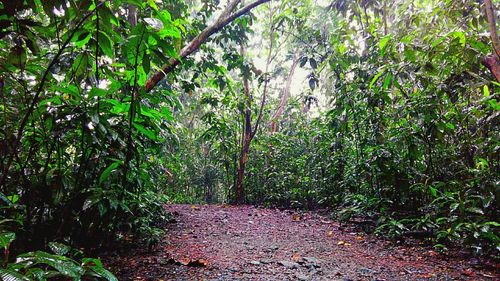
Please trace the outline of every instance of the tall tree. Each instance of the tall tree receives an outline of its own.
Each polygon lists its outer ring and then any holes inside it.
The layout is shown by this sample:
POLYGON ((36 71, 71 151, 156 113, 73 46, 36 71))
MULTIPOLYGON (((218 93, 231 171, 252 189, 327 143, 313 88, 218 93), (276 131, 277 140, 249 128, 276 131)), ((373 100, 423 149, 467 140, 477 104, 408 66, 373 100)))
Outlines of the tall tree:
MULTIPOLYGON (((270 33, 269 44, 269 48, 263 75, 264 82, 260 106, 255 124, 255 125, 252 129, 252 98, 249 83, 249 70, 243 71, 243 90, 245 102, 245 107, 243 113, 244 122, 243 127, 241 141, 241 149, 238 162, 236 181, 234 186, 235 200, 236 203, 241 204, 245 202, 244 176, 251 143, 257 132, 262 118, 267 96, 268 86, 270 77, 268 72, 272 57, 274 37, 274 28, 273 19, 274 13, 272 3, 270 1, 269 10, 270 33)), ((242 57, 245 57, 245 48, 243 44, 240 49, 242 57)))

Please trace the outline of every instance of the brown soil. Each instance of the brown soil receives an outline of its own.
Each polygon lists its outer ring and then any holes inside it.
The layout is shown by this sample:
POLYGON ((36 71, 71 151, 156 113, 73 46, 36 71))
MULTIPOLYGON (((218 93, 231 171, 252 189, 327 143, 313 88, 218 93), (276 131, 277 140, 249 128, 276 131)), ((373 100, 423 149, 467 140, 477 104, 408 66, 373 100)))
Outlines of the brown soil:
POLYGON ((169 224, 165 238, 151 253, 143 248, 119 254, 113 254, 104 258, 106 265, 122 280, 345 280, 499 280, 499 265, 476 258, 457 253, 445 255, 435 252, 430 246, 416 245, 401 245, 343 227, 339 223, 313 212, 300 214, 292 212, 246 206, 206 205, 168 205, 167 210, 175 214, 177 223, 169 224))

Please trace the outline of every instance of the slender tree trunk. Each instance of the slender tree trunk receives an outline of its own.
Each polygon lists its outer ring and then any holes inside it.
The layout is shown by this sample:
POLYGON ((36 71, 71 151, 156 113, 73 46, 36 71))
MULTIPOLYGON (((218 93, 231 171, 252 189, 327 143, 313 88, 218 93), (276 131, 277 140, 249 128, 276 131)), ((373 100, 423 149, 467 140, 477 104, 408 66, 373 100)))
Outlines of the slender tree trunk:
POLYGON ((246 106, 244 120, 244 126, 241 145, 241 151, 238 164, 237 175, 235 187, 235 198, 237 204, 243 204, 245 201, 245 192, 243 184, 246 165, 248 158, 249 151, 252 138, 251 113, 251 105, 249 87, 248 80, 245 76, 244 81, 244 91, 246 102, 246 106))
POLYGON ((388 33, 387 15, 387 0, 384 0, 383 7, 383 15, 384 31, 384 35, 387 35, 388 33))
POLYGON ((291 84, 293 80, 293 76, 297 65, 299 61, 299 57, 295 57, 292 63, 285 87, 282 92, 282 94, 280 102, 275 112, 272 117, 271 128, 271 132, 276 132, 278 128, 278 123, 279 119, 283 113, 288 103, 290 96, 291 84))
POLYGON ((129 4, 128 7, 128 19, 129 23, 133 26, 136 26, 137 24, 137 7, 135 5, 129 4))
MULTIPOLYGON (((243 73, 243 88, 245 99, 244 121, 241 144, 241 151, 238 163, 236 182, 234 186, 235 200, 237 204, 241 204, 245 203, 246 197, 244 186, 244 176, 250 148, 251 142, 258 130, 262 117, 267 95, 268 83, 269 82, 268 71, 271 60, 272 54, 274 36, 273 15, 272 7, 270 4, 270 12, 269 16, 270 24, 270 44, 264 74, 264 83, 262 97, 259 112, 254 128, 252 128, 251 119, 251 97, 248 77, 249 73, 243 73)), ((241 55, 245 57, 245 49, 243 45, 241 47, 241 55)))

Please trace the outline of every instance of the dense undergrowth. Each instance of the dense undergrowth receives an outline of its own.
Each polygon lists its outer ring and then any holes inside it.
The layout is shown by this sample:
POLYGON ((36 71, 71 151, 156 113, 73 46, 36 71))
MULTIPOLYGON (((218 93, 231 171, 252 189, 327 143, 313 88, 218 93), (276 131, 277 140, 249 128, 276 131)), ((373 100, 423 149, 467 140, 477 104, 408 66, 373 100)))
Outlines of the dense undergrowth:
MULTIPOLYGON (((417 5, 410 21, 402 14, 394 19, 394 33, 385 35, 374 27, 366 35, 366 49, 361 53, 355 39, 360 35, 351 33, 347 21, 336 21, 334 31, 304 30, 305 37, 315 42, 309 45, 300 40, 290 42, 291 49, 314 45, 316 49, 302 52, 300 66, 310 71, 308 78, 309 87, 300 98, 290 101, 280 123, 281 131, 272 133, 268 127, 258 135, 251 148, 245 185, 248 203, 306 209, 328 207, 336 209, 333 216, 346 221, 359 215, 372 221, 370 230, 393 238, 416 237, 432 239, 437 249, 445 250, 448 245, 465 245, 474 253, 498 256, 499 246, 499 171, 498 84, 480 61, 490 52, 488 36, 479 35, 481 15, 469 12, 464 20, 468 25, 458 29, 456 16, 467 7, 455 3, 438 5, 432 11, 417 5), (314 118, 308 118, 304 108, 319 101, 315 95, 319 80, 321 94, 327 95, 327 106, 314 118), (436 26, 436 22, 447 22, 447 27, 436 26)), ((234 185, 241 138, 238 102, 227 102, 228 94, 206 92, 201 104, 206 106, 192 110, 203 120, 198 133, 184 135, 182 141, 186 145, 177 153, 183 159, 177 163, 172 190, 178 189, 189 196, 180 200, 224 201, 233 197, 233 190, 227 188, 234 185)), ((318 30, 329 24, 309 19, 318 30)), ((410 6, 394 4, 397 15, 410 6)), ((315 10, 318 18, 327 17, 324 11, 315 10)), ((274 104, 264 117, 269 121, 274 104)))

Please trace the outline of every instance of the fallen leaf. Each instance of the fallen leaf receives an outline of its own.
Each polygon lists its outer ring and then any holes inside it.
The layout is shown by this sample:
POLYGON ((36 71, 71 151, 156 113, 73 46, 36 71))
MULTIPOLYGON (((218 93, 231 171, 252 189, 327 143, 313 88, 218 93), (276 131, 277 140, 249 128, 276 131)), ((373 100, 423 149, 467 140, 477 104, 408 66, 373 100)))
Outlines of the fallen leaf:
POLYGON ((200 259, 193 261, 188 265, 191 266, 200 266, 204 267, 208 266, 209 263, 208 260, 204 259, 200 259))
POLYGON ((347 242, 343 241, 340 241, 336 244, 338 245, 351 246, 351 244, 347 242))
POLYGON ((298 253, 294 253, 291 258, 294 262, 298 262, 298 261, 302 260, 302 258, 300 254, 298 253))
POLYGON ((172 264, 187 266, 196 267, 204 267, 208 266, 209 263, 208 260, 204 259, 191 260, 190 258, 181 258, 176 260, 172 258, 168 261, 168 262, 172 264))
POLYGON ((356 240, 364 240, 364 237, 360 236, 358 236, 357 235, 356 240))
POLYGON ((182 258, 176 261, 182 265, 186 266, 190 264, 191 260, 188 258, 182 258))
POLYGON ((472 277, 476 275, 477 274, 473 271, 471 270, 473 269, 467 269, 463 270, 462 274, 467 276, 472 277))
POLYGON ((191 208, 193 210, 200 210, 200 207, 196 206, 197 205, 192 205, 191 208))
POLYGON ((326 235, 329 237, 332 237, 334 234, 334 232, 332 231, 328 231, 326 235))
POLYGON ((300 221, 301 219, 300 215, 296 214, 293 214, 292 217, 292 221, 300 221))

